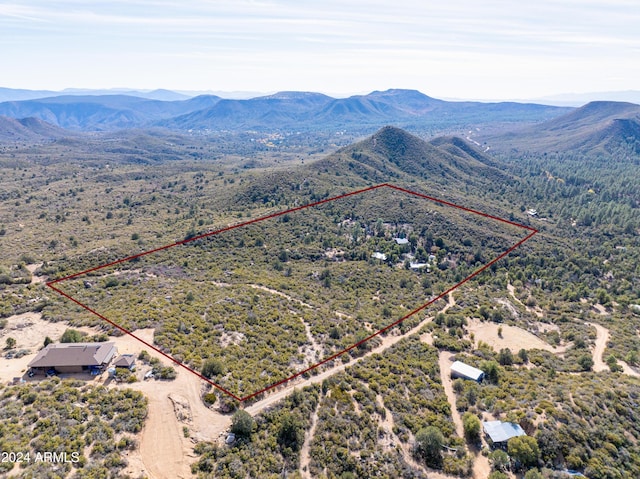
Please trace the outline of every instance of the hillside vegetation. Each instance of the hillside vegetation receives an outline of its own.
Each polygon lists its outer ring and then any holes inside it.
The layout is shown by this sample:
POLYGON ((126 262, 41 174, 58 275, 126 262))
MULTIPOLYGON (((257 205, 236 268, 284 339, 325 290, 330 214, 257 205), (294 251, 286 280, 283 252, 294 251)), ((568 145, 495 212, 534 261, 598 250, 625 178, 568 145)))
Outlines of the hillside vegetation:
MULTIPOLYGON (((627 129, 622 143, 594 119, 592 139, 583 127, 580 134, 606 148, 529 150, 526 136, 519 137, 517 149, 478 148, 455 136, 425 142, 397 128, 386 128, 354 144, 325 153, 308 146, 296 150, 253 145, 244 155, 224 153, 232 140, 164 135, 160 132, 128 133, 125 139, 68 139, 49 144, 6 143, 0 150, 0 239, 7 247, 0 249, 0 317, 40 310, 45 319, 112 328, 33 279, 58 279, 105 263, 214 230, 386 181, 535 228, 540 233, 454 293, 455 305, 438 315, 436 305, 396 329, 404 333, 419 320, 434 316, 422 331, 380 354, 372 354, 317 387, 298 392, 253 419, 243 439, 231 447, 205 440, 195 448, 200 457, 193 471, 203 477, 278 477, 282 474, 334 477, 424 477, 435 467, 465 477, 478 462, 476 438, 455 433, 455 411, 467 418, 515 420, 534 438, 525 442, 532 453, 521 466, 552 478, 568 467, 582 472, 591 479, 637 477, 640 460, 637 423, 639 357, 640 173, 634 128, 627 129), (481 385, 454 382, 455 408, 446 400, 438 361, 442 354, 453 355, 485 369, 491 380, 481 385), (479 339, 480 331, 496 331, 494 341, 512 331, 535 334, 537 350, 522 342, 494 348, 479 339), (593 371, 597 332, 594 323, 610 331, 601 360, 605 370, 593 371)), ((154 326, 156 344, 198 370, 210 359, 207 375, 241 392, 270 383, 390 322, 463 278, 509 245, 520 232, 431 203, 425 211, 418 202, 389 191, 388 195, 325 205, 187 244, 70 281, 65 287, 127 327, 154 326), (426 257, 430 272, 410 268, 426 257), (394 238, 408 238, 408 245, 398 245, 394 238)), ((7 387, 7 408, 16 407, 16 428, 31 431, 21 420, 33 416, 19 396, 54 383, 7 387)), ((509 455, 523 459, 522 444, 514 444, 509 455)), ((500 454, 489 457, 495 469, 503 468, 500 454)))
POLYGON ((55 378, 33 384, 4 387, 0 390, 0 447, 3 452, 18 453, 15 460, 1 461, 0 473, 9 473, 13 477, 25 478, 40 477, 88 478, 119 476, 120 471, 127 466, 125 453, 138 447, 135 435, 142 430, 147 412, 147 400, 138 392, 127 389, 111 389, 86 385, 84 381, 62 380, 55 378), (44 453, 55 453, 57 458, 55 462, 44 453))

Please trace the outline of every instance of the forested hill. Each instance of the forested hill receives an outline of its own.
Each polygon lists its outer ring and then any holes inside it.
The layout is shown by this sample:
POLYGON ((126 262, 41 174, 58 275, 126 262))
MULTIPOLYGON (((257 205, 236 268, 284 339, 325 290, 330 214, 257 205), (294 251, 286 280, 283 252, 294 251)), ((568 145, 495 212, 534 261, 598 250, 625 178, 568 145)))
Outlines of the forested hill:
POLYGON ((73 136, 77 136, 77 134, 63 129, 41 120, 33 117, 18 119, 0 116, 0 142, 14 142, 18 141, 35 142, 73 136))
POLYGON ((420 178, 432 184, 476 184, 483 181, 506 180, 509 176, 495 166, 495 162, 467 142, 457 137, 444 137, 432 142, 427 142, 399 128, 388 126, 381 129, 371 136, 361 141, 340 150, 314 165, 317 169, 353 170, 375 181, 386 181, 392 178, 420 178))
POLYGON ((541 153, 570 152, 579 151, 588 155, 620 153, 628 151, 640 154, 640 105, 622 102, 600 102, 593 102, 559 117, 536 125, 514 130, 510 132, 480 137, 494 148, 500 151, 532 152, 541 153))

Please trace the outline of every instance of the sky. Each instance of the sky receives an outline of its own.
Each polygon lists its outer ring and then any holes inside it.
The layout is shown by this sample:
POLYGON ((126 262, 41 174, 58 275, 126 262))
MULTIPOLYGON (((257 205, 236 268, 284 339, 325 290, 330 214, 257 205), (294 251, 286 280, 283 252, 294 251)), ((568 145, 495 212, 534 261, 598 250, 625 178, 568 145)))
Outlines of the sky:
POLYGON ((416 89, 435 98, 508 99, 536 98, 559 93, 632 90, 640 90, 640 2, 636 0, 445 0, 108 0, 0 0, 0 87, 60 90, 66 88, 114 88, 272 92, 285 90, 316 91, 336 96, 397 88, 416 89))

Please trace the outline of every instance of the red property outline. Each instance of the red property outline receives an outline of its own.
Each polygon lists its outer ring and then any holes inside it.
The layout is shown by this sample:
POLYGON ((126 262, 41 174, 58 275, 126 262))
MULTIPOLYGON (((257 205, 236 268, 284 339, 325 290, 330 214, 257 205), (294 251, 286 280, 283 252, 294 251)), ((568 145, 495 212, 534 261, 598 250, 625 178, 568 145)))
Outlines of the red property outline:
POLYGON ((286 383, 334 359, 392 328, 431 305, 484 271, 492 265, 509 254, 539 232, 534 228, 423 194, 419 193, 388 183, 383 183, 366 188, 261 217, 213 231, 121 259, 83 271, 46 283, 48 287, 124 333, 129 335, 146 346, 238 401, 243 402, 276 387, 286 383), (276 382, 258 391, 243 397, 239 397, 213 381, 117 324, 58 288, 55 284, 92 272, 184 244, 252 224, 333 201, 371 191, 380 188, 388 188, 477 215, 529 231, 529 234, 495 258, 435 298, 415 309, 399 319, 341 351, 337 352, 317 363, 284 379, 276 382))

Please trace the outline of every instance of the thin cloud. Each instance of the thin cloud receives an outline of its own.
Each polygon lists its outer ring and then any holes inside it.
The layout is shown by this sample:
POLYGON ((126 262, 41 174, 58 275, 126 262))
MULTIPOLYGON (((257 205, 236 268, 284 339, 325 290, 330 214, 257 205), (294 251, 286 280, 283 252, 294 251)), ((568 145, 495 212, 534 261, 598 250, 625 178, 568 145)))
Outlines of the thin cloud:
POLYGON ((67 86, 80 80, 92 83, 171 82, 137 86, 188 89, 233 89, 264 90, 324 88, 333 91, 361 91, 379 87, 411 86, 448 96, 498 97, 510 89, 521 88, 521 97, 551 93, 540 88, 566 90, 577 83, 602 89, 609 81, 612 88, 633 88, 640 73, 640 63, 636 59, 640 46, 640 11, 635 0, 541 0, 529 3, 504 0, 438 2, 427 0, 325 0, 321 3, 297 0, 228 0, 179 2, 172 0, 113 0, 109 2, 87 2, 83 0, 0 2, 0 44, 12 47, 0 49, 0 61, 11 67, 3 71, 4 81, 23 88, 43 79, 67 86), (464 82, 450 77, 472 73, 475 80, 464 82), (616 81, 605 78, 603 67, 615 70, 616 81), (50 64, 46 77, 36 73, 50 64), (550 78, 544 86, 537 78, 550 78), (474 92, 451 91, 455 87, 474 92), (261 73, 247 75, 253 69, 261 73))

